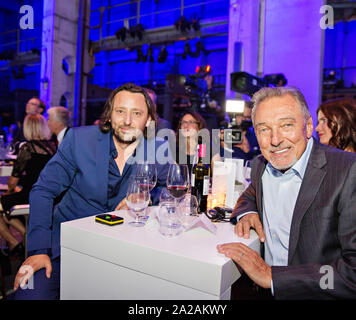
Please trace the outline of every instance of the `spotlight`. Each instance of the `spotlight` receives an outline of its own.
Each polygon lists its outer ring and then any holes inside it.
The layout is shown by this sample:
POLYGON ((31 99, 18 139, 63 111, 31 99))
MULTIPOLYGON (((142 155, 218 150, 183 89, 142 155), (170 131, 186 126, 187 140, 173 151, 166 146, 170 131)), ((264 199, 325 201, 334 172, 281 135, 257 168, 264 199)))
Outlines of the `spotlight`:
POLYGON ((125 41, 127 32, 128 32, 128 29, 125 27, 123 27, 119 29, 115 34, 118 40, 125 41))
POLYGON ((190 30, 191 26, 191 23, 183 16, 181 16, 174 24, 177 30, 181 31, 183 33, 190 30))
POLYGON ((142 24, 138 24, 137 26, 136 24, 136 35, 140 41, 141 39, 142 41, 144 30, 144 26, 143 28, 142 24))
POLYGON ((195 19, 195 17, 192 21, 192 26, 195 31, 199 31, 200 29, 200 25, 198 19, 195 19))
POLYGON ((153 53, 153 49, 152 45, 150 45, 147 50, 146 55, 146 59, 149 58, 149 62, 152 63, 154 62, 153 53))
POLYGON ((21 64, 20 66, 14 66, 11 70, 12 74, 14 79, 24 79, 25 77, 24 68, 21 64))
POLYGON ((185 60, 188 54, 190 55, 191 51, 191 49, 190 45, 188 41, 185 42, 184 51, 182 57, 185 60))
POLYGON ((137 56, 136 63, 141 62, 139 61, 145 62, 144 59, 145 61, 145 57, 142 50, 142 47, 138 47, 136 50, 137 56))
POLYGON ((138 25, 131 26, 129 30, 130 36, 133 38, 137 37, 139 40, 142 40, 144 29, 142 24, 136 24, 138 25))
POLYGON ((202 50, 203 52, 204 50, 204 46, 202 42, 200 41, 198 41, 195 46, 196 46, 196 50, 197 51, 193 52, 190 50, 189 54, 191 57, 195 57, 195 58, 200 56, 202 50))
POLYGON ((166 45, 164 45, 160 51, 158 56, 157 58, 157 62, 162 63, 164 63, 166 61, 168 54, 166 47, 166 45))

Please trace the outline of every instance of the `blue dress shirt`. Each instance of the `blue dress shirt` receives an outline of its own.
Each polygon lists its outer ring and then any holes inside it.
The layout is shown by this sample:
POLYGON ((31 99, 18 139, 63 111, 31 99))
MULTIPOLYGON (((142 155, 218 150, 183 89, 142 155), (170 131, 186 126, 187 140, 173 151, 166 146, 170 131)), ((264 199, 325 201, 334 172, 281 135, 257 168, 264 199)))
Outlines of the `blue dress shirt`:
POLYGON ((268 163, 262 177, 263 199, 263 226, 266 237, 265 244, 265 262, 271 266, 288 266, 288 258, 289 238, 292 218, 295 205, 302 182, 312 148, 313 144, 313 139, 309 139, 306 149, 298 161, 288 170, 284 174, 268 163))

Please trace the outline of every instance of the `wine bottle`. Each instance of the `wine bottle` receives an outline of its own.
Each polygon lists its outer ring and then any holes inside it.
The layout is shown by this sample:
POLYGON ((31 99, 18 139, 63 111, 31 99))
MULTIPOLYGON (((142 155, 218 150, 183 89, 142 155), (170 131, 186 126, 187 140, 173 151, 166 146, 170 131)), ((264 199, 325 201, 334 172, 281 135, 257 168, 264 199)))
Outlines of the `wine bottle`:
POLYGON ((191 188, 192 186, 192 195, 195 195, 197 198, 199 206, 199 213, 204 213, 207 209, 207 201, 209 188, 210 174, 210 165, 203 163, 203 159, 206 153, 206 148, 205 144, 202 144, 202 139, 200 136, 198 139, 198 145, 199 149, 198 154, 198 162, 193 166, 192 171, 191 188))

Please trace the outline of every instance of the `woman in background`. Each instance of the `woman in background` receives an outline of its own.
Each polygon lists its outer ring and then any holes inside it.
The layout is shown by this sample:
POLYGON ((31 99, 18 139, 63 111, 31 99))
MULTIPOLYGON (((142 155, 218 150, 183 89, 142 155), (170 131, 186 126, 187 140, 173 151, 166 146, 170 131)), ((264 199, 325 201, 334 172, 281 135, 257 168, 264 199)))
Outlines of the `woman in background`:
POLYGON ((206 122, 204 119, 199 113, 191 111, 187 111, 182 117, 179 122, 178 127, 176 133, 177 140, 176 141, 176 162, 182 164, 187 164, 190 172, 194 163, 197 152, 198 138, 198 132, 202 129, 206 128, 206 122))
POLYGON ((7 225, 12 225, 24 238, 26 230, 22 220, 18 218, 11 218, 7 216, 11 208, 15 205, 29 203, 29 194, 33 184, 37 181, 40 172, 56 151, 56 145, 54 141, 50 141, 50 131, 44 117, 39 114, 29 114, 24 118, 23 133, 27 141, 21 146, 10 177, 8 181, 8 191, 2 195, 0 199, 0 236, 6 240, 9 248, 10 254, 22 256, 24 253, 24 246, 12 234, 7 225), (17 185, 21 177, 22 189, 17 185), (5 213, 3 216, 1 213, 5 213))
POLYGON ((328 145, 350 152, 356 152, 356 101, 350 98, 343 98, 341 99, 329 100, 320 105, 317 111, 318 120, 318 124, 316 128, 321 143, 328 145))

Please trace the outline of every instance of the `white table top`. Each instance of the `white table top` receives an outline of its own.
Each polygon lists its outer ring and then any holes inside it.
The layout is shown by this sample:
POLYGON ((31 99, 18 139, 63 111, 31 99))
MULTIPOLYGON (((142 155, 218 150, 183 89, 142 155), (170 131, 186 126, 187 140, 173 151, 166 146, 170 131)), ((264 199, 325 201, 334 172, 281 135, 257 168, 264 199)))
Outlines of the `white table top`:
MULTIPOLYGON (((249 246, 253 243, 258 241, 258 236, 252 229, 250 239, 239 238, 233 231, 234 227, 231 223, 224 222, 216 223, 217 231, 216 235, 204 228, 201 223, 197 226, 180 234, 176 237, 168 238, 158 232, 159 225, 156 217, 150 217, 144 227, 132 227, 127 223, 135 219, 125 210, 111 212, 110 213, 124 217, 125 221, 122 225, 108 226, 95 222, 94 216, 71 221, 65 223, 66 227, 78 229, 118 240, 132 243, 136 245, 153 248, 157 250, 172 253, 194 259, 220 264, 224 264, 229 259, 216 251, 216 245, 229 242, 241 242, 249 246)), ((258 246, 254 246, 255 250, 259 251, 259 242, 258 246)), ((150 210, 157 210, 157 207, 150 207, 150 210)))
MULTIPOLYGON (((217 252, 216 246, 221 243, 234 242, 242 242, 259 253, 260 245, 256 232, 252 231, 249 239, 238 238, 233 232, 234 226, 229 223, 216 223, 218 233, 214 234, 201 226, 201 222, 196 226, 174 238, 168 238, 159 233, 157 217, 153 217, 156 207, 150 207, 150 218, 144 227, 133 227, 128 224, 134 218, 125 210, 116 211, 111 213, 124 217, 124 224, 109 226, 95 222, 94 216, 84 218, 67 222, 61 224, 61 246, 64 251, 71 250, 71 252, 91 257, 125 268, 148 275, 219 296, 237 280, 240 274, 236 266, 232 260, 217 252)), ((67 274, 63 273, 63 280, 65 276, 72 277, 71 267, 66 265, 67 274)))
POLYGON ((13 166, 11 165, 1 165, 0 168, 0 176, 5 177, 10 177, 12 172, 13 166))

